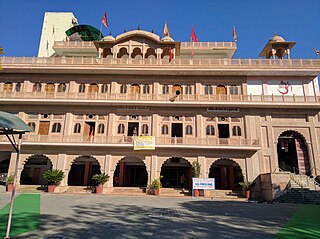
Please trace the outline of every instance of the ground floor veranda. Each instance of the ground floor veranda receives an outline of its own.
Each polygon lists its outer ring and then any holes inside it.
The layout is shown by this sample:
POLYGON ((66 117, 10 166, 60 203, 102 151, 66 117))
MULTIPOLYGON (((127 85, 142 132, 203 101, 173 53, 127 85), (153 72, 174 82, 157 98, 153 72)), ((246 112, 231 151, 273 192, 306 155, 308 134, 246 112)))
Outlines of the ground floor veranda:
MULTIPOLYGON (((42 174, 49 169, 59 169, 63 171, 65 176, 60 185, 61 188, 69 186, 94 186, 93 175, 99 173, 105 173, 109 175, 110 179, 105 186, 106 188, 119 187, 146 187, 150 185, 154 179, 162 177, 161 181, 164 188, 190 188, 192 180, 192 163, 197 160, 201 166, 201 170, 200 177, 207 178, 216 178, 216 189, 239 189, 238 183, 244 181, 248 178, 247 171, 247 158, 236 158, 214 157, 197 156, 193 157, 181 156, 178 154, 170 156, 148 155, 109 155, 103 155, 83 154, 79 155, 57 154, 34 154, 22 153, 20 157, 18 171, 18 184, 23 185, 41 185, 46 184, 42 174)), ((8 172, 8 176, 13 173, 16 154, 12 153, 8 172)))

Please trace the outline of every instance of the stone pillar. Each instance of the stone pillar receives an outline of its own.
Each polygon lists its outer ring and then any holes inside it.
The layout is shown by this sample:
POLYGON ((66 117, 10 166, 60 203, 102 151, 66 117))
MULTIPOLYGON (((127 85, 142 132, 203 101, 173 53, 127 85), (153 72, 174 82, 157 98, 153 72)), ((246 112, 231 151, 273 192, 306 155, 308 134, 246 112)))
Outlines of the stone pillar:
POLYGON ((79 85, 74 81, 70 81, 69 86, 69 92, 77 93, 78 91, 77 86, 79 85))
POLYGON ((110 176, 110 178, 108 182, 106 184, 107 187, 112 187, 113 185, 113 172, 111 172, 111 164, 112 156, 108 154, 109 155, 105 155, 104 163, 102 171, 104 172, 110 176))
POLYGON ((202 115, 196 115, 196 133, 195 137, 198 138, 204 138, 204 133, 203 135, 204 127, 203 119, 202 115))
POLYGON ((233 190, 234 190, 235 187, 234 182, 234 169, 233 165, 228 165, 229 169, 229 181, 230 189, 233 190))
POLYGON ((277 50, 273 49, 271 50, 272 58, 275 59, 276 51, 277 50))
POLYGON ((57 160, 55 165, 53 165, 53 168, 56 169, 62 170, 64 173, 64 177, 60 184, 60 186, 67 186, 68 174, 67 161, 67 155, 65 154, 58 154, 57 160))
POLYGON ((197 159, 201 166, 200 174, 199 177, 202 178, 207 178, 208 176, 206 172, 208 171, 207 169, 206 160, 205 156, 198 156, 198 158, 197 159))
POLYGON ((124 180, 125 171, 124 162, 122 161, 120 161, 119 164, 120 165, 119 170, 119 186, 123 186, 124 180))
POLYGON ((73 114, 71 113, 67 113, 65 114, 64 125, 63 134, 61 135, 66 136, 70 136, 72 135, 73 127, 72 128, 73 124, 73 114))
POLYGON ((152 128, 151 135, 156 136, 154 137, 159 137, 159 134, 161 129, 160 122, 158 114, 152 114, 152 128))
POLYGON ((113 113, 109 113, 108 117, 107 130, 107 137, 110 136, 110 137, 115 135, 116 133, 117 126, 116 123, 116 115, 113 113))

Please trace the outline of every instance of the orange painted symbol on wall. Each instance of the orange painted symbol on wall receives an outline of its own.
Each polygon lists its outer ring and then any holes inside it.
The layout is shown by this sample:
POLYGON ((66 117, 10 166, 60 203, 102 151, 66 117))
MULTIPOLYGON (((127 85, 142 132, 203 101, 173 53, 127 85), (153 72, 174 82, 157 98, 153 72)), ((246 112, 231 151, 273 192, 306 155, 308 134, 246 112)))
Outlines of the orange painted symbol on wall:
POLYGON ((278 90, 278 92, 284 95, 289 93, 292 92, 292 85, 287 81, 288 82, 281 81, 277 90, 278 90))

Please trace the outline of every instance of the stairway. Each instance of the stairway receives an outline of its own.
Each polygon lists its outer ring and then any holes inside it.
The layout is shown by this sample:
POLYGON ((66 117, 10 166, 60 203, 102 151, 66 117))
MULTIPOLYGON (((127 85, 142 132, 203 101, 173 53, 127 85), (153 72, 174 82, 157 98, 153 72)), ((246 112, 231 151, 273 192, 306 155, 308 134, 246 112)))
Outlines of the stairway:
POLYGON ((290 177, 290 186, 283 195, 273 200, 276 202, 295 203, 303 203, 308 204, 306 203, 315 204, 320 204, 320 184, 315 181, 314 178, 307 176, 308 175, 291 174, 290 177))
POLYGON ((191 195, 188 189, 180 188, 161 188, 160 191, 160 195, 158 196, 163 197, 178 197, 191 196, 191 195))
POLYGON ((210 196, 212 199, 223 200, 227 200, 225 201, 232 200, 241 200, 239 201, 245 200, 243 201, 247 200, 244 196, 242 191, 223 190, 222 190, 210 190, 210 196))
POLYGON ((142 187, 114 187, 111 193, 109 194, 120 195, 128 195, 141 196, 146 195, 146 188, 142 187))
POLYGON ((93 190, 94 189, 90 186, 68 186, 68 188, 65 192, 65 193, 84 194, 91 194, 93 190))

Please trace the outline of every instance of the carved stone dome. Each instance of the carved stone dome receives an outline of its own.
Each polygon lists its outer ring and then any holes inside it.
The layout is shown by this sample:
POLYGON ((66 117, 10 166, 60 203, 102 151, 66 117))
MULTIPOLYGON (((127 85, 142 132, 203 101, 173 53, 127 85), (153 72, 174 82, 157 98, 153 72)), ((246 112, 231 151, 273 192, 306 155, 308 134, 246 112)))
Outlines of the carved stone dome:
POLYGON ((271 42, 285 42, 285 39, 282 37, 275 34, 277 33, 274 33, 274 36, 268 41, 271 42))

